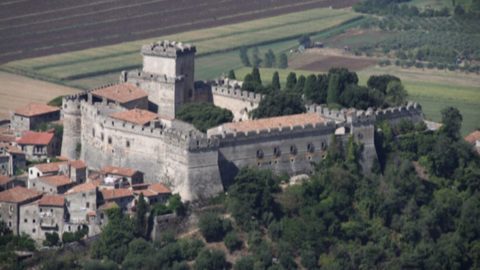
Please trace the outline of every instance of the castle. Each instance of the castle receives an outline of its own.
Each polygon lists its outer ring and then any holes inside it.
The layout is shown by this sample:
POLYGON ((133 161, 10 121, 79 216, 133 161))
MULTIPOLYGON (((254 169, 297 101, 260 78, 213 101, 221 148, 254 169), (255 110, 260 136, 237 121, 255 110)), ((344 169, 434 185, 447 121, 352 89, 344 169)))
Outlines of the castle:
POLYGON ((61 155, 71 159, 79 158, 85 161, 89 168, 98 169, 108 165, 135 168, 144 173, 146 181, 151 183, 160 182, 167 185, 185 200, 197 200, 210 197, 223 191, 224 183, 230 182, 241 167, 250 166, 270 169, 277 173, 286 173, 292 176, 312 172, 312 162, 321 162, 334 135, 345 143, 351 136, 364 146, 362 164, 365 171, 369 170, 376 155, 374 143, 374 123, 381 119, 394 124, 405 118, 414 122, 424 121, 420 105, 411 103, 406 106, 381 110, 330 110, 319 105, 308 106, 305 114, 294 115, 255 120, 248 120, 248 112, 257 106, 264 96, 240 90, 241 82, 224 79, 198 84, 194 80, 196 46, 168 41, 162 41, 141 47, 143 58, 143 69, 121 72, 119 83, 90 90, 80 94, 64 97, 62 107, 64 129, 61 155), (201 132, 191 125, 174 118, 176 114, 183 105, 190 102, 211 102, 217 106, 231 110, 235 117, 234 121, 211 129, 206 133, 201 132))

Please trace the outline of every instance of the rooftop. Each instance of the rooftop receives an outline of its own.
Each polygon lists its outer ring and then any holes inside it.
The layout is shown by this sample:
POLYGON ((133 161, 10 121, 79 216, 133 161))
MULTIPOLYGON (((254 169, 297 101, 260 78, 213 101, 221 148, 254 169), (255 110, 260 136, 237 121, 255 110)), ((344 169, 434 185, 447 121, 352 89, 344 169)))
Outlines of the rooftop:
POLYGON ((20 115, 27 117, 37 116, 41 115, 60 111, 60 108, 38 103, 31 103, 26 106, 15 110, 15 114, 20 115))
POLYGON ((312 125, 324 123, 328 120, 315 113, 306 113, 304 114, 299 114, 283 116, 267 118, 255 120, 244 121, 232 123, 228 123, 221 125, 226 131, 241 132, 246 132, 259 130, 264 129, 268 129, 294 126, 312 124, 312 125))
POLYGON ((72 166, 70 167, 72 167, 76 169, 81 169, 86 168, 86 165, 84 161, 80 160, 73 160, 68 163, 72 166))
POLYGON ((0 202, 2 202, 21 203, 38 197, 42 195, 33 190, 18 186, 1 192, 0 193, 0 202))
POLYGON ((12 181, 13 179, 12 177, 0 175, 0 185, 4 185, 12 181))
POLYGON ((105 98, 111 100, 121 103, 126 103, 135 100, 148 97, 148 94, 143 90, 130 83, 120 83, 122 84, 117 84, 103 88, 92 91, 92 95, 105 98))
POLYGON ((471 144, 476 144, 474 143, 478 140, 480 140, 480 130, 477 130, 469 134, 464 138, 465 140, 466 141, 471 144))
POLYGON ((105 174, 119 175, 121 176, 132 177, 134 174, 138 172, 137 170, 129 168, 120 167, 108 166, 104 166, 106 167, 102 168, 102 172, 105 174))
POLYGON ((153 121, 159 117, 158 115, 149 111, 140 109, 131 109, 133 110, 124 111, 111 114, 110 117, 120 120, 133 123, 136 124, 145 125, 152 121, 153 121))
POLYGON ((118 198, 133 197, 133 191, 129 189, 123 188, 119 188, 121 189, 105 189, 101 190, 101 192, 105 201, 116 199, 118 198))
POLYGON ((37 164, 31 167, 37 168, 40 172, 44 173, 48 173, 57 172, 60 170, 60 165, 63 165, 68 163, 66 162, 50 162, 52 163, 47 163, 37 164))
POLYGON ((168 187, 161 183, 154 183, 149 186, 148 189, 156 192, 160 194, 170 194, 171 192, 171 191, 168 187))
POLYGON ((97 182, 88 182, 76 186, 70 189, 65 193, 67 194, 71 194, 81 192, 85 192, 89 191, 94 190, 98 187, 99 183, 97 182))
POLYGON ((17 140, 17 143, 21 145, 46 145, 50 144, 54 137, 53 133, 46 132, 42 132, 26 131, 23 135, 22 137, 17 140))
POLYGON ((67 176, 63 175, 55 175, 51 176, 48 176, 39 178, 39 180, 51 186, 60 187, 72 184, 73 183, 67 176))
POLYGON ((45 195, 39 200, 38 204, 41 206, 52 206, 63 207, 65 202, 64 197, 61 195, 45 195))

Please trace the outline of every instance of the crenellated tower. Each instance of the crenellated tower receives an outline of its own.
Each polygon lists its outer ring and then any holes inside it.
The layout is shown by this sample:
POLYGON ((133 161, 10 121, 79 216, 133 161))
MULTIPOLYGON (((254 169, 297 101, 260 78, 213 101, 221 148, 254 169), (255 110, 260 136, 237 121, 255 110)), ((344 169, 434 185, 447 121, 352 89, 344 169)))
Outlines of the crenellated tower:
POLYGON ((87 99, 87 94, 77 94, 79 95, 64 96, 62 102, 63 124, 64 126, 62 142, 61 155, 70 159, 79 159, 79 149, 81 141, 81 133, 82 129, 81 116, 81 102, 87 99))

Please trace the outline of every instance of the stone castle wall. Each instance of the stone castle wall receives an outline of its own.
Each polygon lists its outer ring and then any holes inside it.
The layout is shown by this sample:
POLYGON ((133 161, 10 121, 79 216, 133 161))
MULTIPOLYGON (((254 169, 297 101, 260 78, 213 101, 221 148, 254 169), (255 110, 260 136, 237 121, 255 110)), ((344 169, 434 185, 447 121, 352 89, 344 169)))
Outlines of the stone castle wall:
POLYGON ((250 92, 234 88, 233 86, 226 84, 220 84, 216 85, 212 85, 211 89, 212 93, 212 100, 214 105, 223 108, 230 110, 234 115, 234 121, 243 121, 248 120, 248 112, 249 112, 258 107, 263 95, 250 92))
POLYGON ((81 157, 92 169, 98 169, 107 165, 135 168, 145 173, 146 182, 162 182, 172 187, 174 192, 178 192, 186 200, 198 199, 202 196, 209 197, 223 190, 218 169, 218 141, 198 134, 193 135, 186 132, 168 128, 148 127, 128 123, 110 118, 99 113, 99 104, 91 104, 87 102, 82 102, 82 128, 83 132, 81 137, 82 151, 81 157))

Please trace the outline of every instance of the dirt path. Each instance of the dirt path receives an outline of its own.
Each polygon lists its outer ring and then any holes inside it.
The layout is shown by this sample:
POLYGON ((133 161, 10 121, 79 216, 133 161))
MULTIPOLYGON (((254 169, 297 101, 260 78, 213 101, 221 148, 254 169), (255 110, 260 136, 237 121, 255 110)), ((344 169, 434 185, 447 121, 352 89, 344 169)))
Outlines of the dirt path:
POLYGON ((81 91, 76 89, 38 80, 0 71, 0 118, 9 118, 9 112, 17 108, 25 105, 31 102, 35 102, 46 103, 57 96, 71 94, 81 91))

